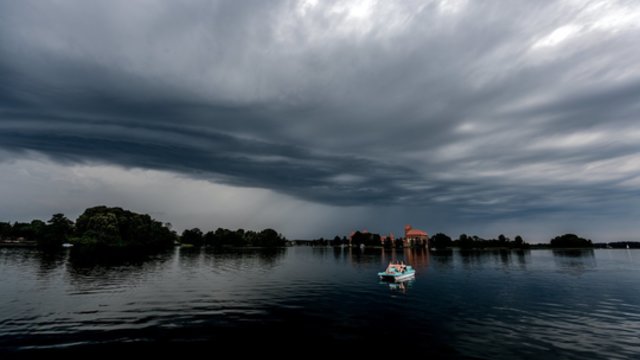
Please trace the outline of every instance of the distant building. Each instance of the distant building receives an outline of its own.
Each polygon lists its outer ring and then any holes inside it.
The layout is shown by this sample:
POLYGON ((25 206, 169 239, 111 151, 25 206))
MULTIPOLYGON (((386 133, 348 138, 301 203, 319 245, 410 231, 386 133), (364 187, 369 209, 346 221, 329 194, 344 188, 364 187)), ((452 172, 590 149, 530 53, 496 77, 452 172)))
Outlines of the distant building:
POLYGON ((403 244, 406 247, 427 247, 429 238, 428 235, 425 231, 413 228, 411 225, 405 225, 405 234, 403 244))

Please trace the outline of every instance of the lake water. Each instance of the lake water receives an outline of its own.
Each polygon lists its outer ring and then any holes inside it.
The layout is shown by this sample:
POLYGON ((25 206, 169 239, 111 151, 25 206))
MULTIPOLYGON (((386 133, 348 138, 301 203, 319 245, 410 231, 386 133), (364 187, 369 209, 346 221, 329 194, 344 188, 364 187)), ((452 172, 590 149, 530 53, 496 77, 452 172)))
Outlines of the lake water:
POLYGON ((264 351, 302 346, 319 351, 341 349, 374 352, 416 351, 441 357, 506 359, 523 358, 602 359, 640 358, 640 250, 553 251, 549 250, 429 253, 425 250, 392 252, 373 250, 362 252, 349 249, 294 247, 272 251, 250 251, 219 253, 207 250, 177 249, 165 254, 116 261, 68 251, 49 256, 32 249, 0 249, 0 353, 18 355, 151 349, 155 350, 220 349, 233 346, 237 352, 264 351), (391 258, 401 259, 417 268, 416 279, 401 286, 378 282, 376 273, 383 270, 391 258))

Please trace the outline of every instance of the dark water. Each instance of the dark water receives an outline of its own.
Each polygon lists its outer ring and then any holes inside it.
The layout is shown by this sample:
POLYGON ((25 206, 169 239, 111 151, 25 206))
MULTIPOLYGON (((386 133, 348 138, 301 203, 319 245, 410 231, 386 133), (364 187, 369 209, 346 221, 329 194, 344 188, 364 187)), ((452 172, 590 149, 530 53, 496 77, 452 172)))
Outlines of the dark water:
POLYGON ((273 251, 250 251, 226 253, 181 249, 165 254, 113 261, 91 254, 62 253, 48 256, 31 249, 0 249, 0 352, 10 355, 141 350, 176 351, 234 348, 236 352, 279 350, 301 346, 310 352, 343 349, 377 353, 403 351, 454 358, 512 359, 516 358, 621 359, 640 358, 640 251, 631 250, 462 252, 434 253, 415 251, 393 253, 376 250, 362 253, 345 249, 296 247, 273 251), (402 259, 416 267, 417 279, 401 287, 378 282, 376 272, 383 270, 391 257, 402 259))

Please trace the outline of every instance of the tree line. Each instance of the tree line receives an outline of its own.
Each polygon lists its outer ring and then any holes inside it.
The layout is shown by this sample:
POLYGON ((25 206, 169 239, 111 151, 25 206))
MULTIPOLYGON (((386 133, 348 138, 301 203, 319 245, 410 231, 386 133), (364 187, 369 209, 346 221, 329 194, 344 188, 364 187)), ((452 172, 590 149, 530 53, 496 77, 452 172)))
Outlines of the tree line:
POLYGON ((181 236, 171 229, 171 224, 159 222, 147 214, 140 214, 117 207, 97 206, 86 209, 74 223, 62 213, 54 214, 48 221, 36 220, 27 223, 17 222, 12 224, 7 222, 0 222, 0 240, 5 242, 14 241, 19 243, 34 242, 39 247, 48 249, 61 247, 64 242, 84 247, 159 249, 171 247, 178 243, 182 243, 197 246, 205 245, 218 247, 227 246, 258 246, 263 247, 282 246, 287 242, 283 236, 272 229, 265 229, 260 232, 240 230, 233 231, 221 228, 204 234, 197 228, 184 231, 181 236))
POLYGON ((70 236, 74 233, 74 223, 62 214, 60 213, 54 215, 46 222, 36 219, 30 222, 16 222, 12 224, 8 222, 0 222, 0 240, 8 241, 35 242, 38 246, 47 248, 58 247, 63 243, 67 241, 70 236))
POLYGON ((539 248, 593 248, 594 244, 590 239, 586 239, 575 234, 566 234, 554 237, 550 240, 548 244, 542 244, 530 245, 518 234, 513 240, 501 233, 497 238, 485 239, 475 235, 471 236, 462 233, 456 240, 451 239, 448 235, 442 233, 438 233, 433 236, 429 240, 431 248, 440 249, 452 247, 457 247, 461 249, 480 249, 503 248, 516 249, 539 248))
POLYGON ((474 249, 497 248, 506 248, 519 249, 528 248, 529 246, 519 234, 513 240, 505 235, 501 234, 496 238, 486 239, 480 237, 476 235, 471 236, 463 233, 455 240, 443 233, 438 233, 429 238, 430 248, 441 249, 452 247, 457 247, 463 249, 474 249))
MULTIPOLYGON (((496 249, 500 248, 515 249, 542 248, 588 248, 599 247, 622 248, 629 246, 629 248, 640 248, 640 243, 634 242, 620 242, 605 244, 594 244, 591 240, 583 238, 574 234, 566 234, 554 237, 546 244, 539 244, 533 245, 526 243, 522 236, 518 235, 512 239, 502 234, 495 238, 486 239, 475 235, 460 234, 457 239, 453 239, 445 233, 437 233, 429 238, 429 248, 434 249, 443 249, 456 247, 462 249, 496 249)), ((351 244, 351 246, 360 246, 361 244, 367 247, 372 247, 399 248, 403 247, 403 238, 392 239, 388 237, 382 237, 378 234, 355 232, 351 238, 351 242, 345 237, 336 236, 333 240, 326 240, 322 238, 311 241, 311 245, 324 246, 338 246, 351 244)))
POLYGON ((402 248, 404 245, 402 238, 393 239, 388 236, 383 236, 377 233, 373 233, 357 231, 350 236, 350 239, 345 236, 341 237, 337 235, 332 240, 321 238, 309 241, 312 246, 335 246, 350 245, 354 247, 359 247, 362 245, 366 247, 378 247, 382 246, 386 248, 402 248))
POLYGON ((274 230, 269 228, 258 232, 250 230, 238 229, 235 231, 223 228, 218 228, 217 230, 204 233, 198 228, 184 230, 180 238, 181 243, 199 247, 203 246, 212 247, 276 247, 285 246, 287 242, 286 238, 274 230))
MULTIPOLYGON (((148 249, 170 247, 178 243, 199 247, 276 247, 286 245, 287 239, 272 228, 258 231, 240 229, 234 230, 220 228, 205 233, 198 228, 184 230, 180 236, 172 230, 170 223, 161 223, 147 214, 140 214, 117 207, 97 206, 85 210, 74 223, 62 213, 54 214, 48 221, 36 220, 26 223, 16 222, 12 224, 7 222, 0 222, 0 241, 10 240, 31 241, 43 248, 59 248, 65 241, 79 246, 116 248, 131 247, 148 249)), ((462 234, 455 240, 443 233, 437 233, 429 238, 429 248, 442 249, 453 247, 464 249, 509 248, 519 249, 526 248, 587 248, 600 247, 623 248, 640 248, 640 242, 618 242, 606 244, 595 244, 590 240, 574 234, 566 234, 552 238, 548 244, 529 245, 519 234, 513 240, 501 233, 497 238, 485 239, 475 235, 462 234)), ((319 239, 312 241, 312 245, 325 245, 339 246, 343 245, 393 248, 403 248, 402 238, 393 239, 373 233, 356 231, 350 238, 337 236, 331 240, 319 239)))

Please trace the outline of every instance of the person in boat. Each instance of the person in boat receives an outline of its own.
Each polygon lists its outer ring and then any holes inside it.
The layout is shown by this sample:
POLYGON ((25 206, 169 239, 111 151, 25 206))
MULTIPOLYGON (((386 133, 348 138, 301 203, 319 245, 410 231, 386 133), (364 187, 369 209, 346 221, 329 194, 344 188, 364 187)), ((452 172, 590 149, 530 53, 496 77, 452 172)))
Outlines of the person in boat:
POLYGON ((386 271, 387 273, 391 274, 395 272, 405 273, 406 269, 406 265, 403 262, 399 261, 391 261, 386 271))

